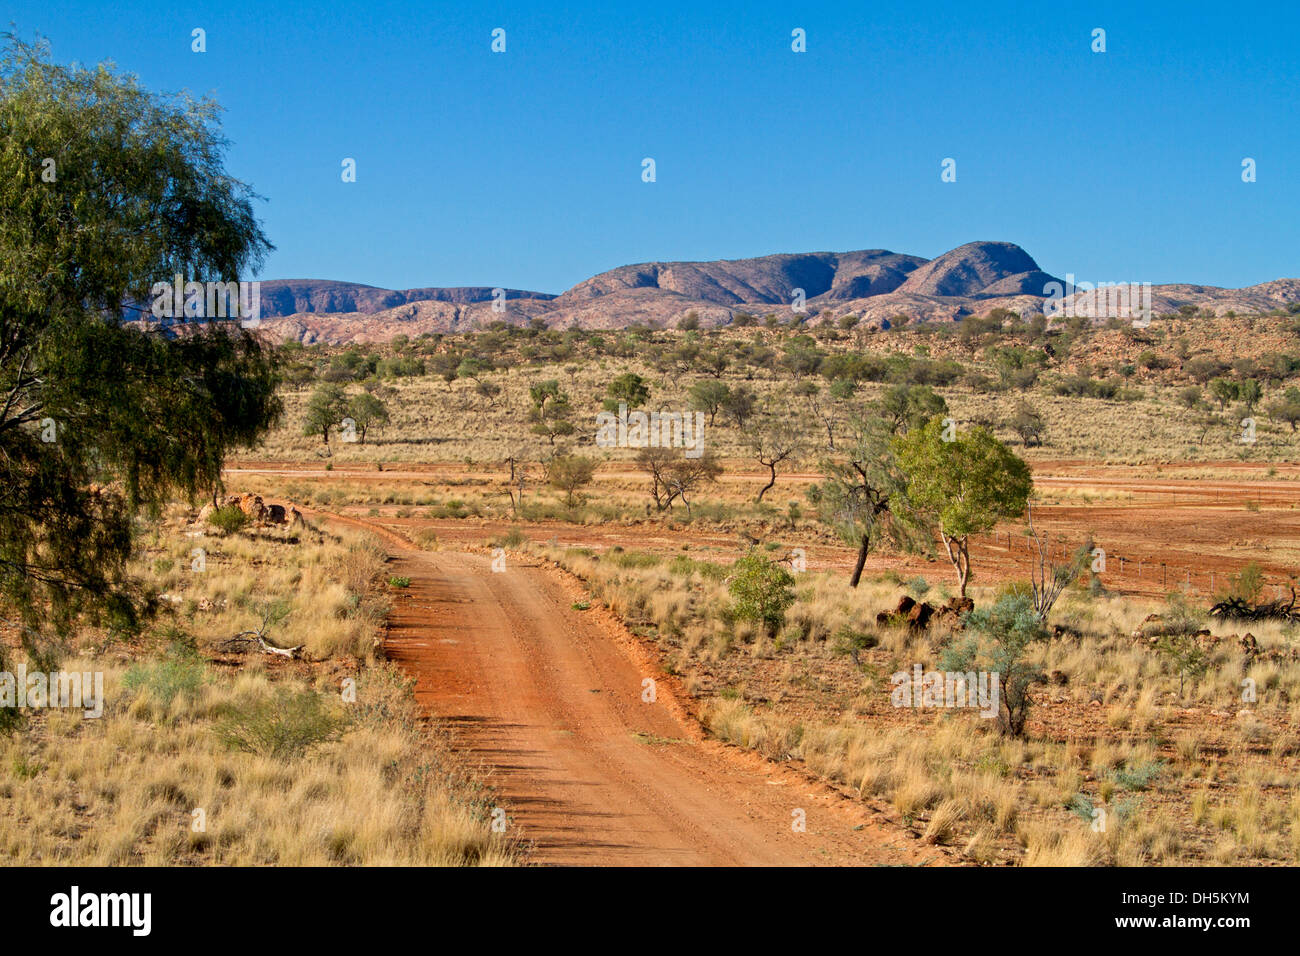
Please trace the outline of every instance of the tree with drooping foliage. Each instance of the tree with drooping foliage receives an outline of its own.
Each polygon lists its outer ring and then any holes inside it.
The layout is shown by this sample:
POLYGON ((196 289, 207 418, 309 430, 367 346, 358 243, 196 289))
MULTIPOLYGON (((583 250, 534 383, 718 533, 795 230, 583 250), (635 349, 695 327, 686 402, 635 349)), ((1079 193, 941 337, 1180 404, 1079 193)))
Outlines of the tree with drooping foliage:
POLYGON ((30 45, 7 34, 0 61, 0 434, 0 603, 20 613, 32 634, 47 624, 62 632, 84 617, 128 630, 139 624, 140 593, 126 572, 139 514, 177 496, 217 495, 227 451, 258 442, 279 415, 276 362, 270 349, 237 321, 205 321, 162 328, 156 323, 123 320, 147 315, 162 282, 235 282, 258 268, 271 247, 254 216, 252 191, 224 170, 225 142, 213 101, 154 94, 108 64, 92 67, 56 65, 46 44, 30 45))

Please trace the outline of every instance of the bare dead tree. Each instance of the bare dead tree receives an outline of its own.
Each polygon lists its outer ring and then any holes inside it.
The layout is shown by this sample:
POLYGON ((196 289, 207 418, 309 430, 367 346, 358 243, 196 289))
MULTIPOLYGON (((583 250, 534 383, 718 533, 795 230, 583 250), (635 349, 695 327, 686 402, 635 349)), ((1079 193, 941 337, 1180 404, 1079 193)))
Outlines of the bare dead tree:
POLYGON ((636 459, 638 466, 649 474, 651 481, 650 493, 659 512, 670 508, 675 500, 681 500, 690 516, 691 511, 689 496, 705 484, 716 480, 722 469, 716 458, 708 452, 697 458, 688 458, 667 448, 648 447, 641 450, 636 459))
POLYGON ((756 501, 761 503, 764 496, 776 484, 778 466, 799 456, 803 443, 803 436, 797 425, 776 419, 774 411, 769 410, 762 421, 751 430, 747 442, 755 459, 770 471, 770 480, 758 493, 756 501))
POLYGON ((1080 554, 1076 554, 1062 563, 1053 558, 1049 537, 1035 528, 1032 516, 1032 503, 1027 504, 1028 530, 1034 545, 1034 552, 1031 556, 1031 586, 1034 608, 1040 620, 1045 622, 1052 608, 1064 590, 1080 573, 1080 554))
POLYGON ((506 489, 511 501, 513 516, 517 520, 519 516, 519 510, 522 504, 526 475, 525 462, 513 455, 506 459, 510 469, 510 476, 507 482, 506 489))

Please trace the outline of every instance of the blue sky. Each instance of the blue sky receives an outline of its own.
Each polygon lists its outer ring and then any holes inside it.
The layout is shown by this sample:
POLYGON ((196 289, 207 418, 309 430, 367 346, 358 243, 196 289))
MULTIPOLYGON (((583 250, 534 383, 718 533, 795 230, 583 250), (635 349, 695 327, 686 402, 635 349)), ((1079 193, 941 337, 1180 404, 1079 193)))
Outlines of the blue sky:
POLYGON ((674 3, 607 4, 189 3, 11 3, 7 18, 26 39, 41 32, 60 61, 112 59, 154 89, 212 93, 225 108, 230 170, 267 198, 258 210, 276 247, 261 277, 342 279, 389 287, 483 284, 557 292, 601 270, 646 260, 734 258, 772 253, 882 248, 930 257, 976 239, 1017 241, 1049 272, 1090 281, 1196 282, 1236 287, 1300 273, 1300 7, 1295 3, 674 3), (207 53, 191 53, 191 29, 206 30, 207 53), (957 182, 940 182, 942 159, 957 160, 957 182), (357 160, 357 182, 340 181, 345 156, 357 160), (491 53, 491 32, 506 29, 506 53, 491 53), (1106 53, 1091 52, 1092 30, 1106 29, 1106 53), (655 158, 657 182, 641 182, 644 157, 655 158), (807 53, 790 50, 794 28, 806 30, 807 53), (1245 156, 1257 161, 1257 182, 1240 179, 1245 156))

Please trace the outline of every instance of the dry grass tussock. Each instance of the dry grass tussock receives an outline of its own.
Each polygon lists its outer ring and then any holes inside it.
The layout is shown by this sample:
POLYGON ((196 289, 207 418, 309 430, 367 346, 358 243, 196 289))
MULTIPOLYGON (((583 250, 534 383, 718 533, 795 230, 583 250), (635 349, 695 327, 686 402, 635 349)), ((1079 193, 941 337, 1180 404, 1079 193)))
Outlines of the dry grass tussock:
POLYGON ((88 633, 63 668, 104 673, 104 716, 87 720, 80 709, 33 710, 0 741, 0 863, 8 865, 513 865, 520 857, 512 838, 493 830, 491 793, 461 766, 442 738, 421 719, 408 681, 391 665, 373 659, 384 611, 371 585, 382 562, 383 552, 368 536, 325 537, 318 543, 269 543, 246 537, 187 539, 164 525, 151 537, 140 571, 171 599, 170 612, 143 641, 125 646, 88 633), (256 653, 222 654, 215 644, 252 624, 266 603, 278 603, 280 617, 268 635, 280 646, 303 644, 308 661, 289 661, 256 653), (208 550, 206 570, 193 572, 190 553, 198 545, 208 550))

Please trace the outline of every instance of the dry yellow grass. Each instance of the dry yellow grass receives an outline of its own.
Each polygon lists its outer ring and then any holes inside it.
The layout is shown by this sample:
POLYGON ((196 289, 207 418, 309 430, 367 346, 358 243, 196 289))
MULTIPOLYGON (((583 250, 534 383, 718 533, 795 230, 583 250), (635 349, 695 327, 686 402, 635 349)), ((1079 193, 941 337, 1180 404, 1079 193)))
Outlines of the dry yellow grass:
MULTIPOLYGON (((973 715, 929 712, 901 714, 889 706, 889 673, 914 661, 935 661, 944 634, 912 635, 905 628, 876 626, 873 611, 893 605, 903 587, 891 578, 865 579, 856 591, 840 575, 809 572, 797 576, 796 599, 776 640, 768 640, 750 624, 729 619, 725 564, 710 566, 698 550, 692 560, 634 552, 533 547, 571 569, 638 632, 657 641, 672 669, 684 678, 706 726, 718 737, 778 760, 795 759, 815 773, 844 784, 930 841, 961 845, 972 862, 1017 861, 1024 865, 1153 865, 1206 862, 1295 862, 1300 801, 1289 799, 1300 780, 1293 735, 1277 730, 1293 723, 1292 695, 1300 691, 1300 663, 1258 661, 1248 667, 1236 642, 1222 641, 1209 657, 1209 672, 1179 696, 1177 676, 1157 651, 1131 634, 1160 601, 1070 590, 1052 620, 1068 622, 1083 634, 1036 645, 1032 662, 1066 675, 1063 687, 1036 690, 1038 723, 1027 740, 1006 739, 973 715), (849 667, 834 636, 842 627, 875 635, 876 647, 861 652, 863 668, 849 667), (1264 689, 1245 716, 1238 716, 1243 674, 1264 689), (1211 782, 1225 802, 1215 811, 1204 788, 1211 782)), ((1277 623, 1253 628, 1263 649, 1286 651, 1294 631, 1277 623)), ((976 602, 988 603, 993 590, 975 589, 976 602)), ((1230 624, 1214 623, 1213 634, 1230 634, 1230 624)))
POLYGON ((32 712, 10 735, 0 737, 0 863, 15 865, 510 865, 519 859, 513 839, 492 827, 493 802, 482 784, 462 769, 444 741, 421 721, 408 683, 393 667, 373 659, 383 609, 370 592, 383 554, 366 535, 303 537, 300 543, 241 535, 189 537, 173 520, 154 531, 138 571, 172 599, 152 643, 101 648, 93 635, 85 635, 81 656, 67 660, 65 668, 104 673, 106 707, 98 720, 62 708, 32 712), (305 656, 321 663, 296 665, 256 653, 218 654, 221 641, 260 622, 260 608, 278 601, 285 615, 267 636, 279 646, 303 646, 305 656), (205 550, 206 567, 196 571, 192 553, 197 546, 205 550), (291 704, 305 699, 315 706, 300 714, 291 704), (282 744, 284 734, 299 735, 299 744, 282 744))

